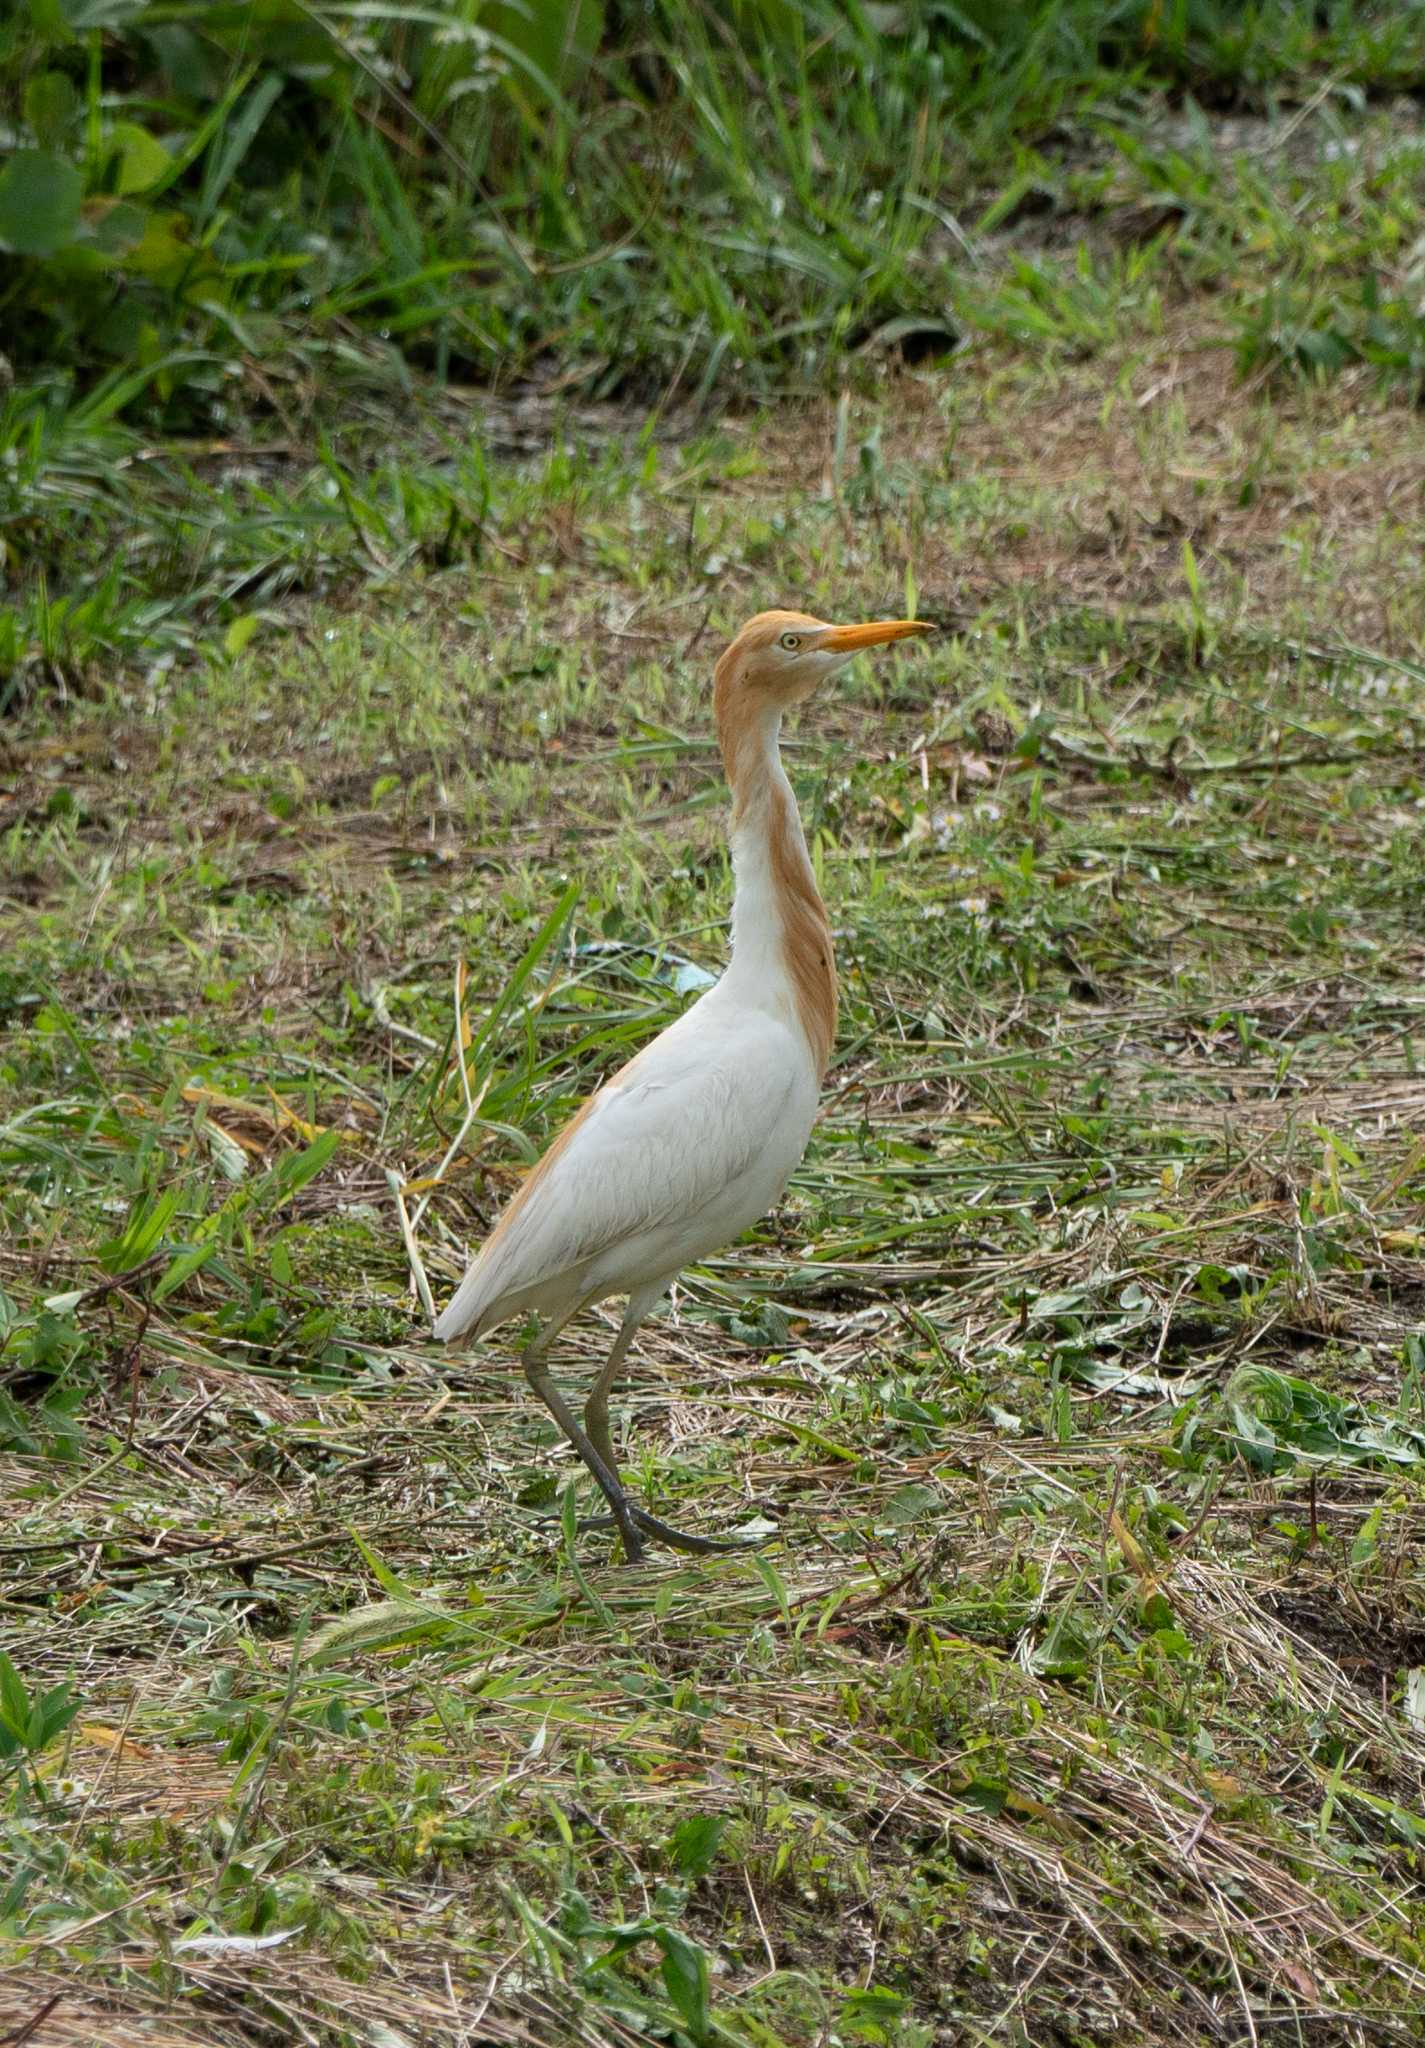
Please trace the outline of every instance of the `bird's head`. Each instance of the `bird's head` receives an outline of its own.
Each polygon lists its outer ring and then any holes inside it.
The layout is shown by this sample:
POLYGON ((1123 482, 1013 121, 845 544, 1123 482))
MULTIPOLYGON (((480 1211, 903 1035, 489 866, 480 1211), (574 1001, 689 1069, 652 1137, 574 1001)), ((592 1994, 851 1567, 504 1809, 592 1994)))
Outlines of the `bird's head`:
POLYGON ((773 610, 758 614, 743 627, 719 659, 715 671, 719 710, 739 708, 745 713, 767 707, 782 711, 804 700, 828 677, 844 666, 862 650, 933 630, 927 622, 907 619, 836 625, 796 611, 773 610))

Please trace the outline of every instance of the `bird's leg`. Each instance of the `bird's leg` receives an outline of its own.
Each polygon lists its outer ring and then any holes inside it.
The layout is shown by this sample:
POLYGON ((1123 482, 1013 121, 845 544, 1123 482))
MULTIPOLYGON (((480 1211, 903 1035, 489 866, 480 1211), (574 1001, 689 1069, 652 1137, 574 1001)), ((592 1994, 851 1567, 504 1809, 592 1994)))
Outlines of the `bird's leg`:
MULTIPOLYGON (((588 1437, 612 1473, 618 1469, 609 1431, 608 1400, 612 1384, 648 1307, 646 1300, 633 1298, 609 1354, 584 1406, 584 1424, 588 1437)), ((683 1533, 631 1501, 630 1512, 640 1529, 675 1549, 693 1554, 710 1554, 747 1548, 746 1540, 717 1540, 683 1533)))
POLYGON ((617 1463, 609 1431, 608 1402, 612 1385, 645 1312, 643 1306, 631 1301, 608 1356, 588 1397, 583 1410, 584 1428, 590 1440, 610 1470, 616 1473, 617 1463))
POLYGON ((541 1338, 523 1360, 527 1379, 532 1389, 544 1403, 608 1500, 629 1563, 642 1561, 644 1550, 636 1528, 632 1510, 615 1471, 604 1460, 581 1428, 557 1387, 549 1370, 545 1355, 548 1339, 541 1338))
POLYGON ((582 1431, 548 1371, 546 1356, 560 1325, 545 1330, 526 1355, 524 1365, 530 1385, 547 1406, 609 1501, 613 1516, 580 1519, 580 1530, 591 1530, 612 1525, 618 1528, 630 1563, 639 1561, 644 1553, 636 1531, 641 1530, 676 1550, 699 1556, 751 1548, 746 1539, 719 1540, 682 1532, 629 1500, 619 1478, 609 1429, 608 1404, 610 1389, 650 1303, 645 1299, 631 1299, 615 1341, 585 1404, 582 1431))

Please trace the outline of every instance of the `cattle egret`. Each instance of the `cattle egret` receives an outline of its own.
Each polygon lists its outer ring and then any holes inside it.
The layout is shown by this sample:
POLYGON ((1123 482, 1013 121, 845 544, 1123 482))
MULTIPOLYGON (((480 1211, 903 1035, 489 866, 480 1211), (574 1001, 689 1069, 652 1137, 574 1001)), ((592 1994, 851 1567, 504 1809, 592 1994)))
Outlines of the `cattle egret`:
POLYGON ((608 1394, 636 1331, 682 1269, 737 1238, 778 1200, 807 1145, 835 1032, 837 990, 831 934, 778 743, 783 715, 862 650, 932 630, 925 622, 905 619, 837 626, 798 612, 768 611, 749 621, 716 663, 714 701, 719 744, 732 797, 731 842, 735 879, 731 960, 718 982, 594 1094, 563 1129, 506 1207, 434 1328, 439 1340, 480 1336, 512 1317, 535 1313, 547 1321, 522 1358, 527 1379, 604 1493, 630 1563, 643 1557, 641 1532, 696 1553, 730 1547, 671 1528, 628 1499, 618 1475, 608 1421, 608 1394), (551 1375, 548 1354, 570 1318, 610 1296, 628 1297, 620 1329, 584 1406, 582 1428, 551 1375))

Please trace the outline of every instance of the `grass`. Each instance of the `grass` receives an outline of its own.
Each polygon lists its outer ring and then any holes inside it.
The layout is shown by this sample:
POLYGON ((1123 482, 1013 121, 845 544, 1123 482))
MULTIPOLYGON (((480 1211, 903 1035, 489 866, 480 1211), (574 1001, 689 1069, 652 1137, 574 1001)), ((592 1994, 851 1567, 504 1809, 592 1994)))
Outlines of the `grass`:
MULTIPOLYGON (((1381 513, 1419 468, 1411 414, 1366 387, 1251 393, 1176 333, 1109 366, 985 354, 975 372, 684 442, 559 451, 500 473, 485 571, 410 567, 379 606, 314 607, 217 664, 153 678, 146 703, 35 704, 7 733, 5 1159, 6 1644, 27 1696, 67 1722, 9 1759, 5 1915, 14 2026, 46 2007, 51 2038, 802 2041, 1413 2040, 1421 2017, 1421 1237, 1421 760, 1413 534, 1381 513), (849 614, 901 601, 909 569, 924 607, 959 622, 927 656, 857 673, 804 720, 791 758, 838 930, 847 1001, 825 1117, 787 1203, 753 1238, 695 1272, 647 1337, 622 1398, 629 1474, 658 1509, 707 1526, 774 1525, 756 1556, 622 1572, 558 1527, 572 1472, 496 1343, 454 1357, 423 1342, 389 1184, 402 1185, 439 1295, 526 1162, 590 1083, 673 1014, 720 957, 728 880, 707 724, 707 665, 722 633, 774 585, 849 614), (455 1167, 430 1181, 466 1112, 451 1030, 458 959, 477 1117, 455 1167)), ((605 1339, 593 1317, 563 1351, 577 1377, 605 1339)))
MULTIPOLYGON (((207 310, 130 277, 155 339, 104 367, 91 328, 29 335, 1 423, 10 679, 0 686, 0 1960, 0 2037, 52 2044, 870 2044, 1413 2044, 1425 2017, 1425 1578, 1425 1098, 1417 280, 1419 142, 1394 101, 1417 26, 1399 10, 1048 7, 906 31, 809 6, 739 12, 740 43, 657 11, 626 36, 617 9, 545 163, 530 152, 533 108, 447 90, 467 44, 403 27, 404 95, 482 182, 430 179, 438 144, 355 66, 303 102, 260 50, 150 109, 126 32, 55 43, 87 149, 121 111, 178 148, 233 94, 170 202, 213 228, 207 310), (707 697, 714 652, 749 610, 784 599, 843 617, 916 607, 946 627, 931 646, 851 671, 803 717, 787 752, 836 930, 844 1008, 823 1118, 787 1200, 648 1325, 614 1406, 628 1479, 657 1512, 710 1530, 761 1527, 756 1553, 626 1571, 572 1527, 578 1476, 498 1339, 453 1355, 425 1340, 399 1208, 439 1300, 530 1161, 591 1086, 693 998, 722 960, 730 885, 707 697), (330 124, 328 246, 290 274, 280 138, 303 104, 330 124), (429 269, 480 222, 490 274, 455 307, 429 269), (665 210, 642 220, 654 170, 618 141, 641 94, 658 114, 665 210), (911 146, 935 76, 958 120, 911 146), (470 389, 480 319, 505 388, 470 389), (788 100, 752 86, 775 56, 806 88, 788 100), (836 104, 856 52, 884 74, 836 104)), ((609 1340, 597 1314, 567 1333, 559 1366, 576 1383, 609 1340)), ((15 98, 63 138, 63 91, 15 98)))
POLYGON ((815 0, 620 7, 545 8, 327 9, 279 0, 259 13, 198 0, 128 0, 108 10, 49 0, 0 30, 0 134, 15 153, 0 175, 0 245, 15 251, 0 287, 9 373, 0 377, 0 712, 21 693, 230 652, 264 603, 400 575, 411 559, 478 559, 492 480, 451 387, 524 400, 533 392, 624 406, 682 435, 706 429, 725 409, 873 386, 889 365, 935 362, 1005 337, 1071 357, 1160 332, 1184 299, 1223 298, 1199 340, 1232 350, 1246 376, 1311 379, 1366 365, 1386 384, 1418 396, 1424 354, 1418 310, 1420 143, 1398 97, 1418 76, 1422 30, 1415 10, 1213 0, 1036 0, 1034 5, 867 12, 815 0), (428 461, 391 460, 391 415, 419 417, 428 461))

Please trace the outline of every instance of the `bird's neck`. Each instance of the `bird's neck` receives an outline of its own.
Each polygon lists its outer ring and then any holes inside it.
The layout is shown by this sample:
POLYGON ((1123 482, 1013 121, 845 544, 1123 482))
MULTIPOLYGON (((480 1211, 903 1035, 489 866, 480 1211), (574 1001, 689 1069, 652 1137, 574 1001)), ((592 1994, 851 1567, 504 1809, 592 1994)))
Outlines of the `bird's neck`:
POLYGON ((733 801, 730 841, 734 866, 733 953, 729 976, 735 985, 786 999, 805 1037, 818 1074, 824 1071, 832 1049, 836 1019, 837 987, 830 926, 817 886, 793 792, 780 760, 780 716, 770 708, 755 725, 721 720, 719 736, 733 801))

